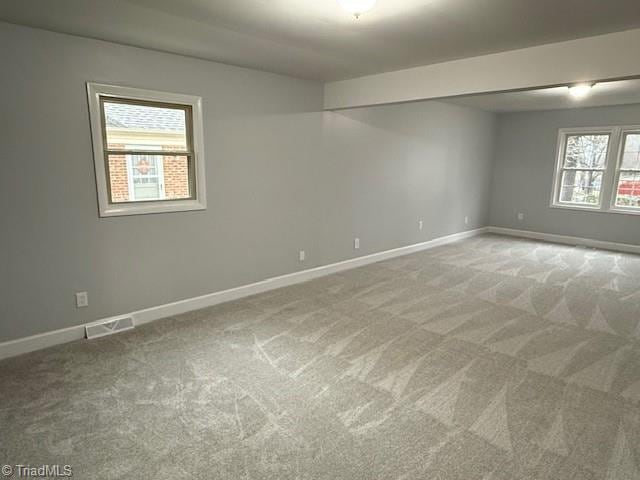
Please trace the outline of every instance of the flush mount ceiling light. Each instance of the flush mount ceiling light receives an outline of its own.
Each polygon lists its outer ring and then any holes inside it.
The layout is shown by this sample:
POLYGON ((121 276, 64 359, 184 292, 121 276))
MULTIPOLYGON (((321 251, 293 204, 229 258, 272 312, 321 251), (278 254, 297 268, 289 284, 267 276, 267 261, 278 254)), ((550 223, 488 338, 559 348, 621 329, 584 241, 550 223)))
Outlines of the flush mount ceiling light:
POLYGON ((338 2, 344 10, 352 14, 357 18, 359 18, 361 14, 367 12, 375 6, 377 0, 338 0, 338 2))
POLYGON ((592 89, 595 84, 589 84, 581 84, 569 86, 569 94, 574 98, 578 99, 582 98, 586 96, 590 93, 592 89))

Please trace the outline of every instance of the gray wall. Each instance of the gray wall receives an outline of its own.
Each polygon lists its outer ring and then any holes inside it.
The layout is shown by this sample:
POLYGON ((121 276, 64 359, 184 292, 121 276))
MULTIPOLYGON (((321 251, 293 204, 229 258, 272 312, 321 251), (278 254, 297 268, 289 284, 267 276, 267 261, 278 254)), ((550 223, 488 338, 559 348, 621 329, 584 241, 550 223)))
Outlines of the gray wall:
POLYGON ((495 116, 474 110, 434 102, 322 114, 322 85, 312 82, 182 57, 0 23, 0 79, 1 209, 0 264, 0 342, 226 289, 271 277, 485 225, 488 218, 489 190, 495 116), (208 203, 207 211, 99 219, 98 215, 85 86, 87 80, 199 95, 203 97, 208 203), (73 293, 88 290, 90 308, 75 309, 73 293), (353 251, 353 237, 361 237, 362 250, 353 251), (298 250, 306 249, 308 262, 298 262, 298 250), (418 231, 417 221, 424 219, 424 231, 418 231), (464 215, 470 216, 470 226, 464 226, 464 215))
POLYGON ((323 260, 329 260, 329 252, 340 252, 340 257, 349 255, 336 232, 345 232, 349 237, 360 236, 364 253, 384 250, 487 225, 495 124, 495 116, 482 111, 435 102, 422 102, 338 111, 323 116, 325 148, 319 185, 328 193, 323 197, 325 231, 322 240, 322 249, 328 253, 323 260), (418 231, 418 222, 422 218, 425 230, 418 231), (464 224, 465 215, 469 217, 469 225, 464 224))
POLYGON ((555 164, 558 133, 559 128, 640 124, 640 104, 626 106, 604 107, 505 114, 498 115, 496 154, 493 173, 491 209, 491 224, 496 226, 631 244, 640 244, 640 216, 550 208, 550 202, 555 164), (525 213, 524 221, 518 221, 517 212, 525 213))

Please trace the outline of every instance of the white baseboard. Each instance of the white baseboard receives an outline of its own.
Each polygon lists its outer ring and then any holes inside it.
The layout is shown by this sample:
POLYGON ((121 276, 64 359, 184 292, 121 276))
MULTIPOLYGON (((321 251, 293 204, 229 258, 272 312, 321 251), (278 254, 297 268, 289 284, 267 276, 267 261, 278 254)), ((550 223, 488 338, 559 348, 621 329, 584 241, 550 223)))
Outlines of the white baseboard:
POLYGON ((585 238, 545 233, 532 231, 490 226, 487 230, 491 233, 540 240, 555 243, 577 246, 581 246, 628 253, 640 254, 640 245, 627 244, 603 241, 585 238))
POLYGON ((6 358, 77 340, 83 339, 85 335, 85 326, 123 317, 132 317, 136 326, 160 319, 254 295, 260 293, 308 281, 316 278, 374 263, 384 260, 429 249, 482 234, 488 231, 487 227, 477 229, 458 233, 419 243, 306 270, 271 278, 247 285, 145 309, 111 318, 103 319, 93 322, 5 342, 0 344, 0 359, 6 358))
POLYGON ((11 357, 61 344, 66 343, 84 338, 84 325, 79 325, 26 337, 0 343, 0 360, 11 357))

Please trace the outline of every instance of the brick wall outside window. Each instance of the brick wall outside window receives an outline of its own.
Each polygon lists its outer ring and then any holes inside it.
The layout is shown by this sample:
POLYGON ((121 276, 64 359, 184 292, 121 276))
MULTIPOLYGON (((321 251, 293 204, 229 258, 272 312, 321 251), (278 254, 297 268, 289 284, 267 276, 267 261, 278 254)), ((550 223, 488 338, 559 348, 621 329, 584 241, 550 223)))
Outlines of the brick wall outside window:
MULTIPOLYGON (((188 157, 184 156, 166 156, 163 163, 165 184, 165 194, 167 199, 183 199, 189 197, 188 157)), ((176 149, 178 147, 171 147, 164 150, 176 149)))
MULTIPOLYGON (((189 197, 189 186, 188 163, 186 156, 165 156, 163 160, 165 199, 183 199, 189 197)), ((109 158, 109 171, 112 202, 116 203, 129 201, 129 185, 126 155, 111 155, 109 158)), ((163 150, 168 151, 175 150, 181 147, 168 145, 163 147, 163 150)), ((116 149, 123 148, 126 146, 119 144, 110 144, 108 149, 116 149)))

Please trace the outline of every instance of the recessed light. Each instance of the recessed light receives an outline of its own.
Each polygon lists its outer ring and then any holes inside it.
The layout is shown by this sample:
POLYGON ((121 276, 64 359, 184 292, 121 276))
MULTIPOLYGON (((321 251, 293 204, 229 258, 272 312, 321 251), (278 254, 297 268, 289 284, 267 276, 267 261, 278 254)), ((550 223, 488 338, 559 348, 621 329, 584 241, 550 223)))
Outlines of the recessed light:
POLYGON ((344 10, 352 14, 357 18, 362 14, 372 9, 375 5, 377 0, 338 0, 338 2, 344 10))
POLYGON ((586 96, 590 93, 592 89, 595 84, 579 84, 568 87, 570 95, 574 98, 578 99, 582 98, 586 96))

